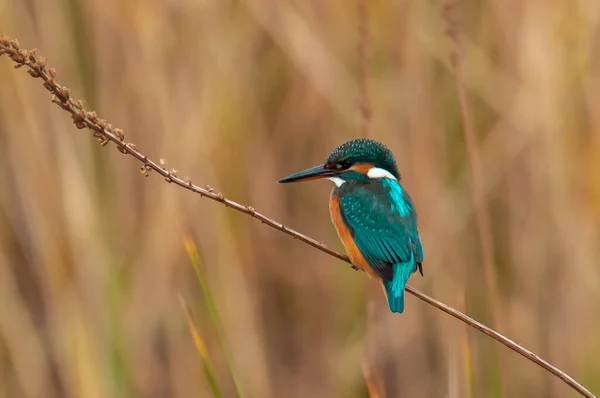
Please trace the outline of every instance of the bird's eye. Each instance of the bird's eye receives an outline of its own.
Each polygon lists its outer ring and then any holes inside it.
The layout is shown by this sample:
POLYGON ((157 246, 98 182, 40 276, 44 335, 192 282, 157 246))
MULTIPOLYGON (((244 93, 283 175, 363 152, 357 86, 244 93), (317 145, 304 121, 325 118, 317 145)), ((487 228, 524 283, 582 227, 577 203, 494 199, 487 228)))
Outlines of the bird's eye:
POLYGON ((335 166, 334 166, 336 170, 344 170, 350 168, 352 165, 352 161, 350 160, 345 160, 335 164, 335 166))

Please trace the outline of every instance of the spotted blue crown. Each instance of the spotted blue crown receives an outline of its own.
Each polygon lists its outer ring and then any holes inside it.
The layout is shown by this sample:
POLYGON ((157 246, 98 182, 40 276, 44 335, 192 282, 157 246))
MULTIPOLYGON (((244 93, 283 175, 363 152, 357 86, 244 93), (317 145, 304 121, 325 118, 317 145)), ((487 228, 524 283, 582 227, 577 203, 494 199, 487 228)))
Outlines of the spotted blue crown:
POLYGON ((389 171, 395 177, 399 180, 400 174, 395 160, 391 151, 383 144, 377 141, 363 138, 346 142, 335 149, 328 157, 326 164, 353 164, 359 162, 372 164, 376 167, 389 171))

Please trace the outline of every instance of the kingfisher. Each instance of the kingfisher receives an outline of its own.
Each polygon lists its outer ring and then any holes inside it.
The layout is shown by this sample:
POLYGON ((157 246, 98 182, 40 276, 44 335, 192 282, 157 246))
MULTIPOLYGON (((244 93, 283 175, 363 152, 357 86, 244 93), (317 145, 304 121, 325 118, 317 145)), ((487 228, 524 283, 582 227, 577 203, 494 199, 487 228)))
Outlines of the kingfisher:
POLYGON ((329 205, 331 220, 352 264, 366 272, 369 276, 376 277, 382 282, 390 310, 395 313, 402 313, 404 309, 404 292, 406 284, 411 274, 418 270, 422 274, 423 250, 417 224, 417 212, 410 196, 400 183, 400 174, 392 152, 383 144, 377 141, 363 138, 343 143, 330 154, 325 163, 290 175, 277 182, 288 183, 325 178, 334 182, 335 186, 331 192, 329 205))

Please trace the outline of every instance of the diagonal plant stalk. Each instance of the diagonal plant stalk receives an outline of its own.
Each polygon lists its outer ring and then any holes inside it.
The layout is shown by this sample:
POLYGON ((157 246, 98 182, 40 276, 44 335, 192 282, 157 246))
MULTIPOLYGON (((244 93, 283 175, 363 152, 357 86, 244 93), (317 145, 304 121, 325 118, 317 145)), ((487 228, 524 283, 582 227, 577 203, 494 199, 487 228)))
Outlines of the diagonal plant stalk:
POLYGON ((205 272, 201 264, 201 260, 196 245, 190 236, 184 232, 183 235, 183 240, 186 251, 194 269, 204 297, 204 301, 205 305, 208 310, 211 322, 217 333, 221 347, 225 355, 235 387, 237 397, 242 398, 245 396, 240 379, 237 373, 231 350, 227 342, 225 334, 225 330, 217 309, 214 298, 209 287, 205 272))
MULTIPOLYGON (((111 126, 106 120, 98 118, 95 112, 84 109, 83 103, 72 98, 69 89, 57 83, 55 79, 56 71, 52 68, 47 68, 45 59, 37 55, 36 50, 23 50, 16 39, 11 39, 0 34, 0 56, 6 54, 15 64, 16 69, 25 66, 32 77, 42 79, 43 85, 52 95, 52 101, 64 110, 70 113, 76 127, 80 129, 89 128, 103 147, 112 141, 121 153, 130 155, 143 163, 142 172, 146 174, 152 170, 164 177, 167 182, 175 184, 259 220, 264 224, 289 235, 330 255, 351 264, 348 257, 327 247, 322 243, 308 236, 294 230, 256 211, 253 207, 243 205, 229 199, 209 186, 203 188, 192 183, 187 177, 183 179, 177 176, 177 170, 168 170, 164 165, 156 163, 144 154, 132 143, 126 143, 123 130, 111 126)), ((558 368, 531 351, 509 339, 495 330, 473 319, 452 307, 427 295, 412 287, 407 285, 406 290, 414 296, 476 329, 487 335, 556 376, 580 394, 589 398, 596 398, 593 394, 573 378, 558 368)))
POLYGON ((197 327, 190 309, 183 296, 179 295, 178 297, 183 310, 186 314, 189 330, 197 350, 202 360, 205 374, 211 390, 215 398, 222 398, 223 394, 219 388, 214 374, 212 362, 209 356, 203 339, 197 327))

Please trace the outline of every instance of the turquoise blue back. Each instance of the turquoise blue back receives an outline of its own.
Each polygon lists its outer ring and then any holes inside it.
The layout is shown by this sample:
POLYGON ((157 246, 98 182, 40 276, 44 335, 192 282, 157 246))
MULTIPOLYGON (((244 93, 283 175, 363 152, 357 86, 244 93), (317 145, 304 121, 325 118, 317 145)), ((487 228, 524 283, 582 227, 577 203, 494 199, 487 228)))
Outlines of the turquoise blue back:
POLYGON ((335 190, 340 198, 340 208, 343 220, 350 231, 358 248, 371 266, 382 279, 387 293, 389 307, 392 312, 402 313, 404 309, 404 290, 410 275, 420 267, 423 260, 423 250, 417 227, 417 215, 410 197, 397 180, 384 178, 365 181, 349 181, 335 190))

